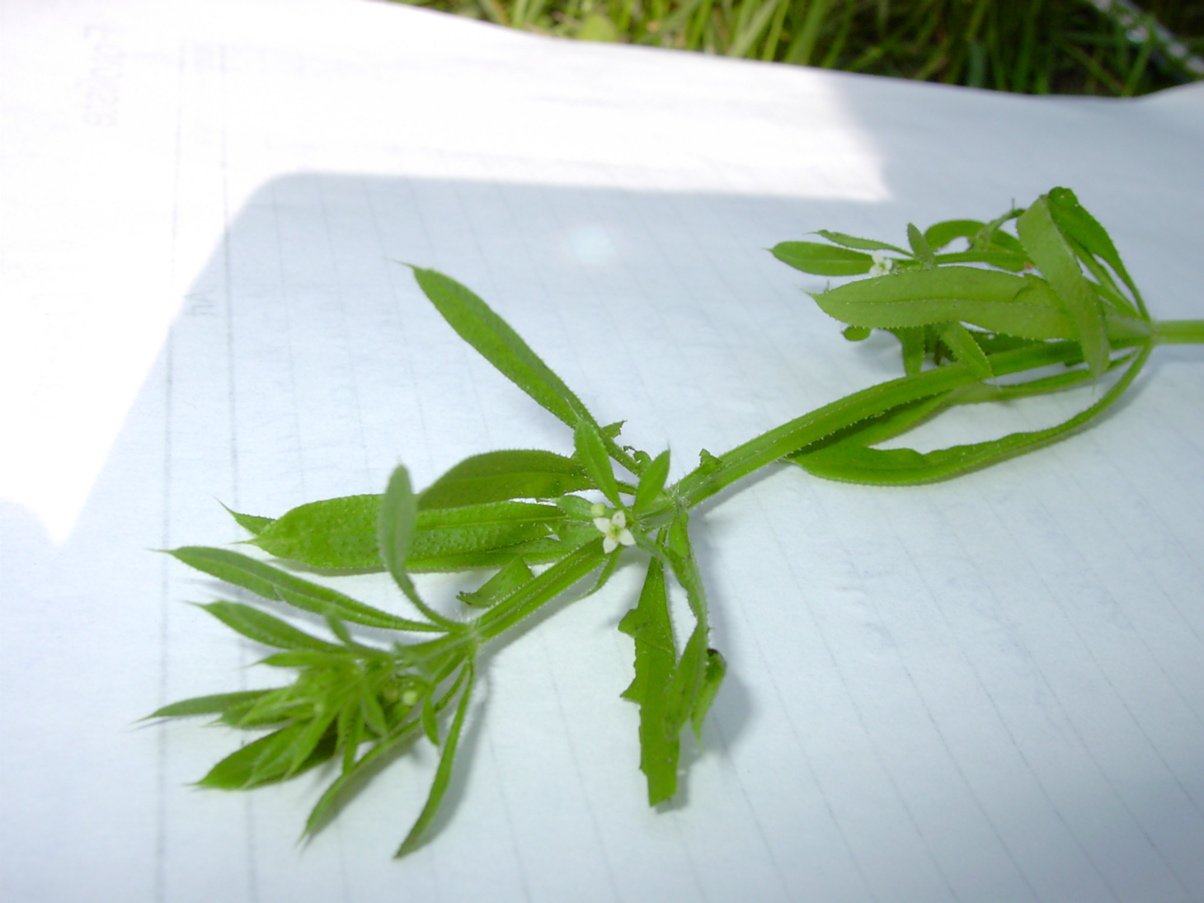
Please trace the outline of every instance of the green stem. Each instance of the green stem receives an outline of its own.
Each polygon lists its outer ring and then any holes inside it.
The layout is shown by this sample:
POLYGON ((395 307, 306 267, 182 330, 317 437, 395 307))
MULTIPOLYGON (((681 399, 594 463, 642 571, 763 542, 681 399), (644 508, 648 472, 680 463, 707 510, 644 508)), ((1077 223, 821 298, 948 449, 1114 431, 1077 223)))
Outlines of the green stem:
POLYGON ((1183 344, 1204 343, 1204 320, 1160 320, 1152 322, 1153 330, 1153 343, 1158 344, 1183 344))
POLYGON ((606 559, 602 549, 602 536, 595 539, 569 553, 559 561, 522 586, 517 591, 486 611, 472 623, 473 631, 479 642, 483 643, 493 639, 511 628, 595 570, 606 559))

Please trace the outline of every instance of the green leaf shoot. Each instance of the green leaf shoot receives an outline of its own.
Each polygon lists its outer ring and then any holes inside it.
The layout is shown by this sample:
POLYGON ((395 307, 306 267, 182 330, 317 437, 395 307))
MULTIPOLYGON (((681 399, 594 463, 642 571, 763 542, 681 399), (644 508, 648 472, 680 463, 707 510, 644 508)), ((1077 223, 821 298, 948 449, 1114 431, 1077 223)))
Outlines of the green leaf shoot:
POLYGON ((230 512, 261 552, 339 577, 344 570, 384 571, 421 617, 399 617, 264 561, 228 549, 188 546, 170 552, 178 561, 263 600, 210 602, 201 607, 238 634, 273 649, 259 664, 296 673, 288 686, 195 697, 158 708, 150 718, 209 716, 254 738, 210 769, 201 786, 243 790, 289 778, 326 761, 336 773, 306 820, 305 835, 314 834, 350 795, 400 752, 424 737, 440 751, 427 799, 396 854, 407 855, 427 840, 450 785, 484 647, 513 638, 515 629, 547 607, 598 592, 621 567, 644 567, 643 587, 618 629, 634 641, 633 679, 622 695, 639 706, 639 763, 653 807, 675 797, 681 780, 681 735, 688 724, 699 742, 727 671, 725 659, 710 643, 709 602, 690 534, 689 511, 738 481, 785 460, 826 479, 895 486, 956 478, 1058 441, 1087 426, 1123 397, 1159 344, 1204 342, 1204 321, 1153 321, 1109 234, 1068 189, 1055 188, 1025 209, 1011 209, 993 220, 957 219, 906 229, 908 250, 886 242, 821 229, 820 241, 779 242, 774 257, 807 274, 854 279, 811 295, 853 341, 884 330, 900 342, 903 375, 850 393, 717 455, 702 449, 696 469, 670 484, 670 456, 618 445, 621 422, 600 426, 580 400, 507 323, 466 287, 433 270, 413 268, 419 286, 452 328, 498 370, 572 430, 573 457, 528 448, 470 455, 417 494, 404 467, 394 469, 383 492, 306 503, 273 518, 230 512), (1056 426, 930 450, 880 446, 967 404, 1012 403, 1077 388, 1095 392, 1094 401, 1056 426), (441 614, 423 600, 411 574, 458 571, 471 585, 449 600, 456 616, 441 614), (299 629, 272 612, 283 604, 319 617, 330 638, 299 629), (669 599, 672 586, 684 591, 690 624, 677 624, 669 599))

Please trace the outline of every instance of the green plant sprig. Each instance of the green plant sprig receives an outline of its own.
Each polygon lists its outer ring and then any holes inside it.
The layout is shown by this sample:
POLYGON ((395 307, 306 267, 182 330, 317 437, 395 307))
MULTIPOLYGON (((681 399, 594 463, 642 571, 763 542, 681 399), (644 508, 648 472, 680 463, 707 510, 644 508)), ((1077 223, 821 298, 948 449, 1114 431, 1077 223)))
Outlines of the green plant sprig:
POLYGON ((634 643, 634 678, 622 695, 639 706, 640 761, 651 806, 673 798, 678 788, 681 732, 689 724, 700 743, 704 719, 725 678, 725 660, 711 645, 707 598, 689 533, 689 511, 721 490, 774 462, 789 461, 820 477, 895 485, 951 478, 1059 440, 1104 413, 1134 381, 1157 344, 1204 343, 1204 321, 1154 321, 1106 232, 1067 189, 1057 189, 988 223, 961 219, 908 230, 908 248, 833 232, 819 232, 826 242, 785 242, 772 249, 776 257, 809 274, 868 277, 812 295, 821 308, 846 324, 845 336, 856 341, 884 329, 900 340, 904 373, 787 422, 717 457, 703 449, 695 469, 669 485, 670 457, 620 445, 620 423, 603 427, 574 393, 497 314, 467 288, 434 270, 412 268, 421 289, 452 327, 496 368, 572 430, 573 451, 503 450, 468 457, 416 494, 404 466, 394 470, 383 493, 309 502, 274 518, 230 512, 261 552, 326 572, 372 569, 387 572, 414 614, 404 616, 383 611, 255 557, 228 549, 184 547, 169 553, 185 564, 258 597, 257 604, 221 600, 201 607, 235 631, 274 651, 261 664, 297 672, 289 686, 199 697, 163 707, 150 717, 207 716, 262 735, 221 761, 199 782, 203 786, 248 790, 332 762, 338 772, 306 820, 305 834, 314 833, 376 769, 424 737, 441 752, 426 802, 396 854, 404 855, 421 844, 449 785, 459 740, 470 710, 480 651, 553 602, 603 588, 631 546, 646 571, 639 597, 618 626, 634 643), (878 446, 959 405, 1019 399, 1097 384, 1114 379, 1096 401, 1057 426, 928 452, 878 446), (486 572, 477 589, 460 593, 452 615, 426 602, 409 575, 426 571, 486 572), (681 642, 668 605, 670 579, 684 591, 693 623, 681 642), (282 605, 321 617, 329 637, 309 633, 268 612, 282 605), (392 632, 391 647, 355 638, 350 625, 392 632), (944 250, 961 239, 964 250, 944 250))

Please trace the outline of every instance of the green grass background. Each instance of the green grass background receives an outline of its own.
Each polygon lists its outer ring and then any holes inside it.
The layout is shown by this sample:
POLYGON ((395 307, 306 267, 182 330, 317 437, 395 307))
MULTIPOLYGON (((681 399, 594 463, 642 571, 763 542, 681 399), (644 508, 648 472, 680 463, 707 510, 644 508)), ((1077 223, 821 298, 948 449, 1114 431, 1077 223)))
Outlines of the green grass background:
POLYGON ((1019 0, 398 0, 542 34, 587 40, 613 41, 1034 94, 1053 93, 1134 96, 1204 77, 1204 0, 1019 0))

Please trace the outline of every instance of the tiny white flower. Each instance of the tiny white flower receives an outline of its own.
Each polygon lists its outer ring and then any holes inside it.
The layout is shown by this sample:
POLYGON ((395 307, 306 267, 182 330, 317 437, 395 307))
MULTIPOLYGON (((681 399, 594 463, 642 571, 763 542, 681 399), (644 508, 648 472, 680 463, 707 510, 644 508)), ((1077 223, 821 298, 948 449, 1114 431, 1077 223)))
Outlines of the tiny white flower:
POLYGON ((888 274, 894 270, 895 264, 894 258, 888 257, 881 251, 875 251, 871 253, 872 261, 872 265, 869 271, 869 276, 878 276, 888 274))
POLYGON ((614 551, 619 545, 628 546, 634 545, 636 539, 626 525, 626 517, 623 511, 617 510, 610 517, 600 516, 593 517, 593 524, 604 535, 603 550, 608 554, 614 551))

